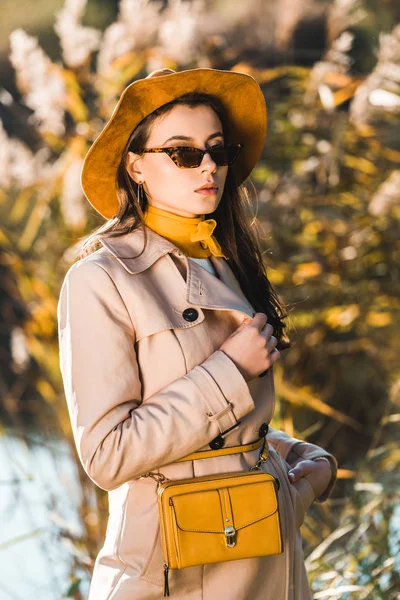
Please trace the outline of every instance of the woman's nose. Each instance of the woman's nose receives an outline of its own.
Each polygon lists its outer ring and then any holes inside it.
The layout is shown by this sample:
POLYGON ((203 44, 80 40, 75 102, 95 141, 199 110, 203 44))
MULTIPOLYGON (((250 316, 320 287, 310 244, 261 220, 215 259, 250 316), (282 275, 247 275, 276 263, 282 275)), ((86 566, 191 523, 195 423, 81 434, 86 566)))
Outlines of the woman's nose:
POLYGON ((209 153, 208 152, 204 154, 203 159, 200 166, 204 172, 204 170, 211 170, 212 173, 216 170, 217 166, 213 159, 211 157, 209 153))

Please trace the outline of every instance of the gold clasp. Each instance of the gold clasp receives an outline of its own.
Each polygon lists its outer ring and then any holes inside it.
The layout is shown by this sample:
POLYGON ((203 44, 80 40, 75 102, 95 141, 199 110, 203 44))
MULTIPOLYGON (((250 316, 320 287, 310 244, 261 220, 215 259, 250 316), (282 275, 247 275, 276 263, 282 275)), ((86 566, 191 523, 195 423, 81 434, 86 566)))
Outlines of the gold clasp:
POLYGON ((249 469, 250 471, 261 470, 261 466, 267 459, 269 454, 268 450, 268 446, 265 438, 264 437, 264 441, 261 449, 259 455, 259 457, 255 465, 254 465, 249 469))
POLYGON ((149 477, 153 479, 157 482, 158 487, 163 483, 169 480, 161 473, 149 472, 138 478, 140 479, 149 477))
POLYGON ((236 531, 233 526, 227 526, 224 531, 225 535, 226 546, 230 548, 233 548, 236 544, 235 538, 236 534, 236 531))

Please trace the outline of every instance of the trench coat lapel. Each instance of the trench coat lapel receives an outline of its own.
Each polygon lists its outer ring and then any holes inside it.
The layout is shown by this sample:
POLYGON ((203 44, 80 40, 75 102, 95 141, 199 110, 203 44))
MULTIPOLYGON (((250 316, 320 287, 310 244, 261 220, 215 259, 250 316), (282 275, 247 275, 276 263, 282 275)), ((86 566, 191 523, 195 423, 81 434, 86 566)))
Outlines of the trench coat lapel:
POLYGON ((212 274, 196 262, 188 260, 187 301, 203 308, 223 310, 226 309, 243 311, 251 317, 255 312, 243 293, 236 278, 228 265, 226 260, 222 257, 211 256, 211 260, 218 274, 219 279, 212 274))
MULTIPOLYGON (((235 276, 223 257, 216 257, 212 255, 211 260, 218 274, 219 279, 209 272, 195 261, 187 260, 186 297, 186 302, 207 309, 230 310, 237 310, 253 316, 255 311, 243 293, 235 276)), ((143 272, 158 260, 169 253, 179 253, 179 249, 171 242, 146 226, 148 237, 148 242, 143 252, 144 236, 141 229, 113 238, 102 239, 101 243, 122 265, 129 273, 134 274, 143 272)))

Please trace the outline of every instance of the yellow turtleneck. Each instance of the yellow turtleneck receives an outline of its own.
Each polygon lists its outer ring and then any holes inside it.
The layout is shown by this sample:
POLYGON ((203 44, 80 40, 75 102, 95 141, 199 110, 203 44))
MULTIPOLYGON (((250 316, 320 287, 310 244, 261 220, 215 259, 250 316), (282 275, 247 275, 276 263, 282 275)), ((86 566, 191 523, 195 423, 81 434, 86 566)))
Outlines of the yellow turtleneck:
POLYGON ((224 257, 229 260, 223 253, 220 245, 214 235, 212 235, 217 223, 214 219, 209 219, 205 220, 205 214, 198 217, 184 217, 149 204, 144 214, 145 223, 148 227, 174 244, 188 257, 201 258, 205 258, 211 255, 224 257))

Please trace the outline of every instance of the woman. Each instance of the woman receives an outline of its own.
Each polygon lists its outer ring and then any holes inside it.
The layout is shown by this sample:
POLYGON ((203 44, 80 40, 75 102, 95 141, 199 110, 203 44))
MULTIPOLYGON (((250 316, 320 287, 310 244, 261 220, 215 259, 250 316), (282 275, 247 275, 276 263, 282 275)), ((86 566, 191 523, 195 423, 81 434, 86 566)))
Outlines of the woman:
POLYGON ((263 94, 254 79, 246 74, 210 69, 194 69, 177 73, 164 68, 126 87, 108 123, 87 154, 82 171, 82 185, 88 200, 108 221, 86 241, 80 259, 66 272, 58 307, 61 370, 77 449, 86 474, 100 487, 109 492, 110 513, 105 542, 97 558, 90 589, 89 600, 149 600, 163 597, 163 562, 157 503, 157 479, 164 477, 172 480, 249 470, 260 456, 251 443, 266 437, 270 454, 261 468, 281 480, 278 495, 283 544, 283 553, 176 569, 169 573, 169 593, 174 599, 209 600, 302 600, 310 598, 299 528, 313 499, 326 500, 336 479, 337 460, 325 450, 268 427, 275 404, 272 366, 289 343, 284 333, 284 311, 265 274, 259 244, 247 222, 244 207, 245 193, 241 184, 259 160, 266 134, 266 109, 263 94), (198 451, 210 452, 200 460, 179 460, 198 451))

